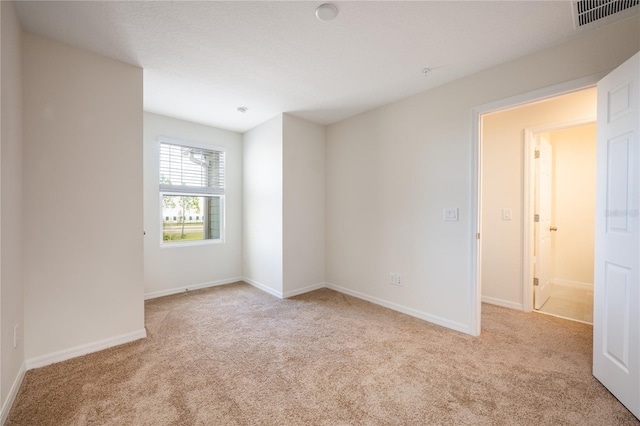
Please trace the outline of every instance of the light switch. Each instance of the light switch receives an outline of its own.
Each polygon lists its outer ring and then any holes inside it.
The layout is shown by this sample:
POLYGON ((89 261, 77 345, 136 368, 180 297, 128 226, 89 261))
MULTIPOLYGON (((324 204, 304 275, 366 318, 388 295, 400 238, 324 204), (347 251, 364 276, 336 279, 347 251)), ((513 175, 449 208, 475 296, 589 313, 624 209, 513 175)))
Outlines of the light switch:
POLYGON ((457 221, 458 219, 458 208, 445 208, 443 211, 443 220, 446 221, 457 221))
POLYGON ((502 220, 507 221, 512 220, 512 209, 508 208, 503 208, 502 211, 502 220))

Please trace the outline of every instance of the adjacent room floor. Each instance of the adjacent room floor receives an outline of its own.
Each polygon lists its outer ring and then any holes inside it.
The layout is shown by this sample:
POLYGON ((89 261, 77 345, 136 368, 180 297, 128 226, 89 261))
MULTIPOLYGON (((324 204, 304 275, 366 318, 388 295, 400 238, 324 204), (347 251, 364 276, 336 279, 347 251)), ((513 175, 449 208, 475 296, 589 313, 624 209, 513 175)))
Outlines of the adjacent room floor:
POLYGON ((593 321, 593 289, 586 289, 552 283, 551 296, 538 312, 587 323, 592 325, 593 321))

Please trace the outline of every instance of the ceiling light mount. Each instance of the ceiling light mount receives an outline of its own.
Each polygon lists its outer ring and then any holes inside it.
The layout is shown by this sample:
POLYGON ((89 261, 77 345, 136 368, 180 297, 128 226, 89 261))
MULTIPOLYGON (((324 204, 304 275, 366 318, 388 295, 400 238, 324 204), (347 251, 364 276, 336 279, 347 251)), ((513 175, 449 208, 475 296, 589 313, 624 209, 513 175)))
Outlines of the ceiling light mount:
POLYGON ((322 21, 329 21, 334 19, 338 14, 338 10, 336 6, 332 4, 328 3, 324 3, 317 7, 315 11, 316 18, 322 21))
POLYGON ((248 108, 246 107, 238 107, 237 110, 238 112, 243 113, 243 114, 247 112, 248 108))

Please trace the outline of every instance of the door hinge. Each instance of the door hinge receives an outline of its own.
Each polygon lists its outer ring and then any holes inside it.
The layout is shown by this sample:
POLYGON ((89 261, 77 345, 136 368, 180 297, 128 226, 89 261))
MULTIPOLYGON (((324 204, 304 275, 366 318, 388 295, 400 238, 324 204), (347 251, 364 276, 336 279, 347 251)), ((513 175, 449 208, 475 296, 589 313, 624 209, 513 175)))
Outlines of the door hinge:
POLYGON ((539 214, 534 214, 534 222, 540 222, 540 218, 539 214))
POLYGON ((533 284, 534 286, 538 286, 539 284, 539 279, 534 277, 533 280, 533 284))
POLYGON ((480 233, 477 233, 476 235, 476 239, 479 240, 480 238, 480 233))
POLYGON ((539 150, 535 150, 534 153, 534 158, 536 159, 540 158, 540 152, 539 150))

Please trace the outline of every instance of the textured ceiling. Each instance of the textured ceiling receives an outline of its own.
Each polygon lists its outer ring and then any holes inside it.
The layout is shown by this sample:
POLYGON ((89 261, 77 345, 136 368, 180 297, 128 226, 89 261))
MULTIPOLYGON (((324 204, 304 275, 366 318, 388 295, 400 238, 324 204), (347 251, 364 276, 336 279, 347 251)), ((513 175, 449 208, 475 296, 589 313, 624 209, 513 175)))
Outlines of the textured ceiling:
POLYGON ((20 2, 14 2, 23 29, 144 68, 144 108, 149 111, 242 132, 252 128, 281 112, 289 112, 303 118, 326 125, 563 41, 576 35, 570 1, 489 1, 333 2, 339 10, 338 18, 327 22, 316 20, 314 10, 322 1, 195 2, 149 1, 110 2, 20 2), (426 78, 422 71, 426 66, 433 69, 426 78), (249 108, 245 115, 236 111, 241 106, 249 108))

